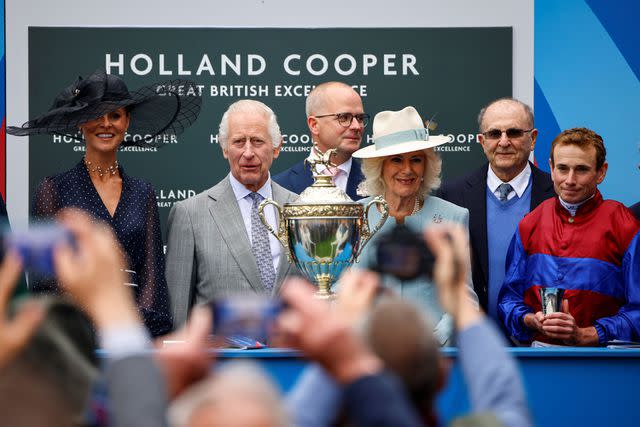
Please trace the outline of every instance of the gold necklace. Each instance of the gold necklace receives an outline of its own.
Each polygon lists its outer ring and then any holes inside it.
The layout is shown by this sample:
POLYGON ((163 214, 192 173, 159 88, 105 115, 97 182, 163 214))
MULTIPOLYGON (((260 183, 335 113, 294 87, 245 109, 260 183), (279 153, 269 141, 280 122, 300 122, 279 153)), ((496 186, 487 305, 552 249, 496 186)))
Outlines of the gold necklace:
POLYGON ((100 178, 107 175, 115 175, 118 171, 119 164, 116 159, 113 164, 110 165, 105 169, 98 165, 93 165, 85 156, 83 159, 85 164, 87 168, 90 173, 97 173, 100 178))

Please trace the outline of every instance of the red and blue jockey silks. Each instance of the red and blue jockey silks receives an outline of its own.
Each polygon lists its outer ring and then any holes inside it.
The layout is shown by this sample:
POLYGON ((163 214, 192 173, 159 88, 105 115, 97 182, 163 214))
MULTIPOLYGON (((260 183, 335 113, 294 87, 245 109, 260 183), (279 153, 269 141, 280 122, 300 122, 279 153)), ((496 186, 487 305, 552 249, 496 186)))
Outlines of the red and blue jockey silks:
POLYGON ((499 295, 498 314, 511 335, 521 341, 539 340, 554 343, 553 339, 534 333, 523 324, 524 315, 542 310, 538 288, 543 287, 559 287, 565 289, 564 298, 568 300, 569 312, 575 319, 578 327, 595 326, 601 345, 612 339, 640 341, 640 224, 629 210, 619 203, 611 200, 604 201, 597 191, 594 197, 581 206, 574 217, 562 206, 557 198, 547 200, 520 222, 507 254, 505 279, 499 295))

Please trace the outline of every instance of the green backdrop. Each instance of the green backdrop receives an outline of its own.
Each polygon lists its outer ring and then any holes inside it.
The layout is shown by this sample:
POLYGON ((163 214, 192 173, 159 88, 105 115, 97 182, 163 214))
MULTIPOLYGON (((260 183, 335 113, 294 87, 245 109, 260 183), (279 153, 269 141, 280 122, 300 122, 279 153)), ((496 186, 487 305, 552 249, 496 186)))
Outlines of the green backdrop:
MULTIPOLYGON (((283 151, 272 167, 272 173, 280 172, 306 156, 311 145, 304 111, 305 94, 315 85, 325 81, 338 80, 354 86, 362 94, 365 110, 372 115, 382 110, 396 110, 413 104, 425 119, 436 114, 437 133, 452 134, 456 141, 442 148, 443 177, 447 179, 467 172, 484 161, 482 150, 476 139, 476 116, 481 107, 491 100, 512 94, 512 28, 294 29, 174 28, 70 28, 30 27, 29 32, 29 111, 32 118, 47 110, 55 96, 79 75, 87 75, 100 68, 121 76, 132 90, 144 85, 176 78, 192 79, 199 85, 203 98, 203 107, 197 123, 174 141, 169 140, 158 150, 122 151, 118 158, 129 174, 149 181, 155 186, 163 229, 170 208, 174 203, 214 185, 228 173, 229 168, 217 144, 217 128, 222 114, 230 103, 243 98, 259 99, 276 111, 285 140, 283 151)), ((29 188, 31 201, 36 186, 44 177, 70 168, 83 156, 83 144, 51 136, 30 137, 29 158, 29 188)), ((363 144, 370 143, 371 129, 369 125, 363 144)))

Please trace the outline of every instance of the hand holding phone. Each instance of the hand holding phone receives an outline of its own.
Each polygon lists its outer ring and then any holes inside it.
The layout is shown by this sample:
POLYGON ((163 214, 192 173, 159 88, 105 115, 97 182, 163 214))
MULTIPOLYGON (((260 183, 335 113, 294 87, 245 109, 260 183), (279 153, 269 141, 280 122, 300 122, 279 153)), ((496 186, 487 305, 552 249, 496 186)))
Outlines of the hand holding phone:
POLYGON ((75 240, 72 233, 67 229, 62 226, 54 224, 46 224, 33 226, 27 230, 21 231, 14 231, 6 230, 2 232, 2 252, 1 257, 4 258, 4 254, 10 250, 15 250, 21 258, 24 269, 34 274, 46 277, 53 277, 55 273, 53 258, 53 252, 58 245, 65 244, 75 248, 75 240))
POLYGON ((261 296, 239 295, 215 299, 210 303, 213 324, 212 329, 214 335, 232 338, 239 342, 245 342, 244 347, 250 347, 249 343, 258 341, 264 344, 278 314, 283 310, 283 303, 280 299, 261 296))

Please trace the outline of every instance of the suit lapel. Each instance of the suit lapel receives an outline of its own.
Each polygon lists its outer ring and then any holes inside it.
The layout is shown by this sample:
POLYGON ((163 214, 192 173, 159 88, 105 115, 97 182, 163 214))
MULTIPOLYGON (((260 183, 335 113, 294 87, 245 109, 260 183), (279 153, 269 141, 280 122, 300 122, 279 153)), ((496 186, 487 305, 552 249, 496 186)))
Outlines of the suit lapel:
POLYGON ((313 178, 310 166, 309 164, 302 161, 295 166, 291 171, 296 175, 293 179, 294 188, 296 188, 298 194, 302 192, 305 189, 313 184, 313 178))
POLYGON ((469 226, 471 238, 475 241, 478 252, 477 256, 480 261, 482 272, 486 283, 488 275, 488 255, 487 224, 486 185, 488 165, 485 165, 479 172, 470 177, 467 181, 466 193, 464 196, 467 204, 473 208, 473 212, 470 216, 470 222, 469 226))
POLYGON ((241 212, 231 185, 227 176, 221 183, 212 188, 209 192, 209 210, 213 220, 216 224, 222 238, 227 245, 230 252, 235 259, 245 277, 252 287, 258 292, 262 292, 263 288, 260 277, 259 271, 252 252, 250 242, 244 224, 241 212))
POLYGON ((530 207, 530 211, 532 211, 545 200, 550 197, 550 194, 554 194, 553 184, 544 173, 531 163, 532 177, 531 202, 530 207))
MULTIPOLYGON (((287 256, 288 248, 283 248, 279 260, 278 269, 276 273, 276 286, 274 287, 273 294, 277 294, 281 285, 283 280, 290 271, 291 267, 287 256)), ((292 203, 297 198, 290 195, 292 194, 276 183, 272 181, 272 194, 275 201, 282 207, 286 203, 292 203)), ((279 217, 277 221, 280 221, 279 217)))

